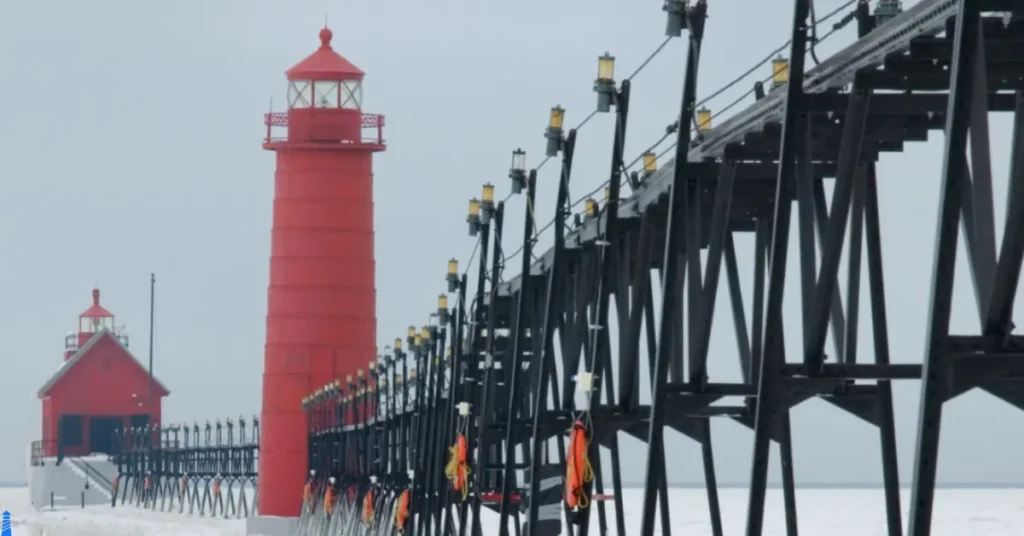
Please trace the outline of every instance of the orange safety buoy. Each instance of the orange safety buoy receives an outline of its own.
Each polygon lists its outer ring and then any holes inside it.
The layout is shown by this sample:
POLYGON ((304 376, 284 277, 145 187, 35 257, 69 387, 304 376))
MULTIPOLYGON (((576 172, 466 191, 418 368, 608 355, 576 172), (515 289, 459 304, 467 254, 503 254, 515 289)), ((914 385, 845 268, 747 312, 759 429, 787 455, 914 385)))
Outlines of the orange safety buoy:
POLYGON ((374 495, 372 487, 363 498, 363 510, 362 519, 365 525, 369 526, 373 519, 374 501, 374 495))
POLYGON ((144 488, 145 490, 149 490, 151 486, 151 483, 150 476, 146 475, 144 479, 144 488))
POLYGON ((221 478, 216 476, 213 482, 213 495, 215 496, 219 496, 221 492, 221 478))
POLYGON ((445 469, 446 476, 451 483, 452 487, 455 491, 461 491, 463 501, 468 497, 468 487, 467 482, 470 471, 467 460, 468 456, 468 443, 464 434, 460 434, 455 442, 450 449, 450 454, 449 461, 445 469))
POLYGON ((325 492, 324 497, 324 512, 329 515, 333 512, 334 497, 334 491, 333 486, 328 486, 325 492))
POLYGON ((310 513, 314 512, 313 511, 313 502, 312 483, 308 482, 304 485, 303 492, 303 504, 309 505, 310 513))
POLYGON ((576 421, 571 429, 566 464, 566 482, 565 499, 567 506, 571 509, 586 509, 590 503, 583 487, 593 479, 592 467, 589 461, 588 452, 589 441, 586 428, 581 421, 576 421))
POLYGON ((395 525, 399 532, 403 531, 404 529, 409 512, 409 507, 410 493, 409 489, 405 489, 399 497, 398 504, 395 513, 395 525))

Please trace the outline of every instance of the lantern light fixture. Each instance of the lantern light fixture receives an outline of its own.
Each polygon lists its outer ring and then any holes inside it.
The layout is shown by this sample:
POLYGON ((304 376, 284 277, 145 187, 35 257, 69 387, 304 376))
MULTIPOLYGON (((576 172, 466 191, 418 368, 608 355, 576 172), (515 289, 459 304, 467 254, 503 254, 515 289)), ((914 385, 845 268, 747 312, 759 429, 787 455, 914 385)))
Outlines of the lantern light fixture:
POLYGON ((697 111, 697 130, 700 132, 705 132, 711 129, 712 123, 712 112, 704 106, 697 111))
POLYGON ((597 110, 603 113, 609 111, 616 91, 614 76, 614 68, 615 58, 607 52, 598 58, 598 72, 597 77, 594 83, 594 90, 598 96, 597 110))
POLYGON ((485 225, 489 224, 495 211, 494 191, 494 185, 489 182, 483 185, 482 190, 482 199, 480 203, 480 214, 479 221, 481 225, 485 225))
POLYGON ((596 218, 598 214, 598 205, 597 201, 589 197, 585 202, 585 215, 588 220, 596 218))
POLYGON ((772 67, 772 85, 773 89, 782 86, 788 82, 789 74, 789 60, 780 54, 773 59, 771 63, 772 67))
POLYGON ((447 267, 446 280, 449 293, 454 293, 458 288, 459 279, 458 274, 458 260, 452 257, 448 262, 447 267))
POLYGON ((512 161, 509 173, 509 177, 512 183, 512 193, 517 195, 521 193, 526 184, 526 152, 518 147, 512 154, 512 161))
POLYGON ((479 233, 481 222, 481 215, 480 217, 481 209, 480 202, 477 198, 473 198, 469 202, 468 214, 466 220, 468 224, 469 236, 474 237, 479 233))
POLYGON ((644 176, 646 177, 651 175, 657 171, 657 157, 655 153, 651 151, 647 151, 642 155, 644 176))
MULTIPOLYGON (((873 14, 876 21, 876 25, 881 25, 903 12, 902 3, 900 0, 878 0, 878 1, 873 14)), ((1004 12, 1004 21, 1007 16, 1012 16, 1011 12, 1004 12)))
POLYGON ((546 149, 546 156, 551 157, 555 157, 561 148, 563 140, 563 129, 565 110, 559 105, 554 106, 556 107, 551 108, 549 121, 549 125, 544 133, 547 140, 546 149))
POLYGON ((448 296, 445 294, 441 294, 438 296, 437 313, 438 321, 441 326, 448 324, 448 296))
POLYGON ((662 8, 667 14, 666 36, 671 37, 681 37, 683 29, 687 28, 687 14, 689 9, 688 0, 665 0, 662 8))

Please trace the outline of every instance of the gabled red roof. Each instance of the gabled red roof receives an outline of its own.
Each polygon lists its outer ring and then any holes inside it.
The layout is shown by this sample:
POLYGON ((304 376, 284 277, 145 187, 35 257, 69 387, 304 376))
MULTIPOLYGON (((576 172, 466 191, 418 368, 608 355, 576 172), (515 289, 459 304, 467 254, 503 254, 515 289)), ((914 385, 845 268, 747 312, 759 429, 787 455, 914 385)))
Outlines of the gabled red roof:
POLYGON ((105 318, 114 316, 112 313, 100 305, 100 293, 99 289, 94 288, 92 292, 93 304, 84 312, 79 316, 82 318, 105 318))
POLYGON ((325 27, 321 30, 319 35, 321 42, 319 49, 294 66, 286 72, 287 80, 328 80, 332 81, 351 80, 361 81, 365 73, 332 49, 330 44, 333 34, 331 30, 325 27))
MULTIPOLYGON (((75 364, 82 360, 98 342, 108 337, 115 341, 119 346, 131 359, 134 365, 145 371, 145 367, 138 360, 129 350, 121 345, 110 331, 102 331, 93 335, 72 357, 65 361, 62 365, 56 372, 37 392, 37 397, 42 398, 48 396, 53 389, 68 373, 73 368, 75 364)), ((157 392, 157 397, 167 397, 171 392, 158 380, 154 377, 153 381, 157 392)))

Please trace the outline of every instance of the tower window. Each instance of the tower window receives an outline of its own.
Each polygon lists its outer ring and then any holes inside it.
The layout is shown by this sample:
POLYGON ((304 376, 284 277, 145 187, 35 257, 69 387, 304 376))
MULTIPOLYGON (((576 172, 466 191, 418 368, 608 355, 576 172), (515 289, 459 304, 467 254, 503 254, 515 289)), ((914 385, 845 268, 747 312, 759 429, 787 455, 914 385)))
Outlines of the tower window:
POLYGON ((313 84, 316 103, 316 108, 339 108, 339 82, 333 81, 315 81, 313 84))
POLYGON ((361 110, 363 96, 361 82, 357 81, 343 81, 341 84, 341 108, 346 109, 361 110))
POLYGON ((313 91, 312 82, 307 80, 297 80, 289 82, 288 93, 288 100, 289 108, 307 108, 311 107, 313 99, 313 91))

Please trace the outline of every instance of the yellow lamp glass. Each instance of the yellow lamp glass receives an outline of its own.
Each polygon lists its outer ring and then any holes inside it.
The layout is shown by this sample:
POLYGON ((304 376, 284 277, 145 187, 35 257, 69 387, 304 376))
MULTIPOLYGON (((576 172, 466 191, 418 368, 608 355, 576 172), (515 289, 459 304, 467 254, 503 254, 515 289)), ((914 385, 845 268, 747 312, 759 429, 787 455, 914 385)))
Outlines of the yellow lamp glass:
POLYGON ((409 327, 408 325, 407 331, 408 337, 412 338, 416 336, 416 330, 415 326, 410 325, 409 327))
POLYGON ((706 131, 711 129, 711 120, 712 116, 711 111, 706 108, 702 108, 697 111, 697 127, 699 131, 706 131))
POLYGON ((448 310, 448 298, 446 294, 442 294, 438 296, 438 309, 444 310, 448 310))
POLYGON ((457 275, 458 271, 458 262, 454 257, 448 261, 447 270, 448 275, 457 275))
POLYGON ((469 216, 474 217, 478 217, 480 213, 480 200, 474 198, 469 201, 469 216))
POLYGON ((428 328, 424 326, 421 330, 421 339, 424 341, 429 341, 430 339, 430 332, 428 328))
POLYGON ((551 109, 550 116, 549 124, 550 128, 555 129, 562 129, 564 121, 565 111, 562 107, 557 105, 551 109))
POLYGON ((585 209, 587 217, 595 217, 597 214, 597 202, 592 199, 587 199, 585 203, 585 209))
POLYGON ((360 378, 364 377, 364 373, 363 369, 359 368, 358 368, 356 372, 357 377, 360 378))
POLYGON ((490 183, 483 184, 482 192, 482 196, 483 202, 488 203, 494 203, 494 185, 490 183))
POLYGON ((396 338, 394 342, 394 349, 397 350, 401 350, 402 348, 402 339, 400 338, 396 338))
POLYGON ((414 336, 414 344, 418 346, 419 345, 422 343, 422 339, 421 338, 418 334, 414 336))
POLYGON ((346 381, 347 383, 351 383, 353 381, 353 377, 351 374, 347 374, 349 375, 346 375, 346 381))
POLYGON ((772 80, 774 84, 784 84, 788 82, 789 61, 781 55, 772 60, 772 80))
POLYGON ((606 52, 603 56, 599 57, 598 70, 598 74, 597 76, 598 80, 607 81, 614 81, 614 66, 615 58, 606 52))
POLYGON ((643 168, 645 172, 649 174, 657 171, 657 157, 654 152, 648 151, 643 154, 643 168))

